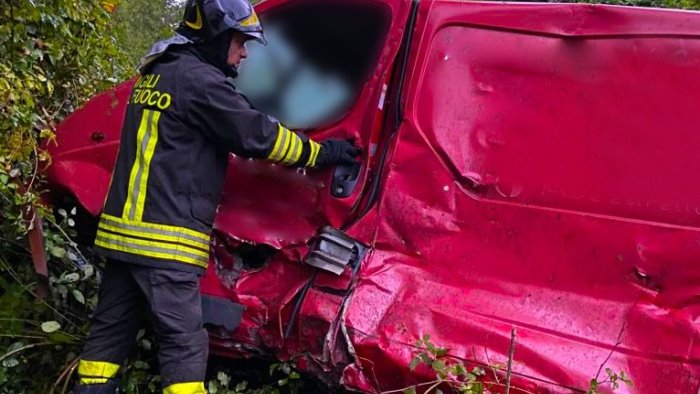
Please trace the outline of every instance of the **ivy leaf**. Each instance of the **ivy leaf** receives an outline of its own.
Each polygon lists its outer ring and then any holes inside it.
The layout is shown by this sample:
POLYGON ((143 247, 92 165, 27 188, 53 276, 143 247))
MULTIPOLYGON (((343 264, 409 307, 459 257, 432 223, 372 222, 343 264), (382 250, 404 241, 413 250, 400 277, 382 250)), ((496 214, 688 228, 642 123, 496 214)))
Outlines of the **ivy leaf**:
POLYGON ((64 248, 56 246, 54 246, 50 248, 50 251, 51 255, 60 259, 65 257, 66 255, 66 251, 64 248))
POLYGON ((7 358, 2 361, 2 366, 6 368, 12 368, 17 366, 18 364, 19 366, 19 361, 15 358, 7 358))
POLYGON ((631 387, 635 386, 634 385, 632 381, 627 374, 623 371, 621 371, 620 374, 620 380, 622 380, 627 386, 631 387))
POLYGON ((230 377, 224 372, 223 371, 219 371, 217 375, 217 380, 225 387, 227 387, 230 381, 230 377))
POLYGON ((446 355, 447 354, 447 350, 448 349, 439 347, 435 349, 435 353, 434 351, 436 357, 442 357, 446 355))
POLYGON ((594 378, 590 380, 589 389, 589 393, 596 393, 597 391, 598 386, 599 382, 594 378))
POLYGON ((443 361, 439 360, 434 360, 432 363, 432 367, 434 371, 439 373, 443 372, 445 368, 445 364, 443 361))
POLYGON ((281 367, 281 371, 285 374, 288 375, 290 373, 291 369, 290 365, 287 363, 283 363, 281 367))
POLYGON ((54 321, 46 321, 41 324, 41 328, 43 332, 48 333, 52 333, 60 329, 62 327, 61 326, 58 322, 54 321))
POLYGON ((466 375, 467 373, 467 371, 463 364, 460 363, 455 365, 453 370, 455 375, 459 376, 462 375, 466 375))
POLYGON ((7 350, 8 353, 11 352, 15 351, 23 347, 24 345, 24 343, 20 341, 21 342, 16 342, 9 346, 7 350))
POLYGON ((77 273, 70 273, 68 274, 62 275, 62 277, 60 280, 61 282, 66 283, 72 283, 76 282, 80 279, 80 275, 77 273))
POLYGON ((94 273, 94 266, 90 264, 89 264, 85 266, 83 272, 84 276, 84 280, 85 279, 91 278, 94 273))
POLYGON ((414 357, 410 363, 409 367, 410 371, 414 371, 416 367, 420 364, 422 360, 418 356, 414 357))
POLYGON ((51 343, 56 344, 70 344, 75 343, 75 340, 70 336, 63 332, 58 331, 54 332, 53 332, 48 335, 48 339, 51 343))
POLYGON ((76 300, 80 303, 84 305, 85 303, 85 299, 83 293, 76 289, 75 288, 72 292, 73 295, 76 300))

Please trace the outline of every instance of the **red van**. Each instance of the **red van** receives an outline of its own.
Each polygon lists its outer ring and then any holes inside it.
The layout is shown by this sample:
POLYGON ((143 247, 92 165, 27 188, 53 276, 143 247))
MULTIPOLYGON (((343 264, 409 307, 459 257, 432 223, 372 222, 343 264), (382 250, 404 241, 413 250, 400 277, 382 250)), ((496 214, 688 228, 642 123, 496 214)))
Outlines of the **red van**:
MULTIPOLYGON (((265 24, 270 46, 253 48, 236 84, 258 108, 319 140, 328 137, 354 138, 364 152, 357 166, 305 172, 231 156, 227 182, 212 236, 210 266, 201 283, 213 354, 245 358, 261 354, 297 359, 298 366, 330 384, 368 393, 395 390, 429 377, 409 370, 417 339, 425 334, 466 365, 506 364, 512 328, 516 328, 512 393, 582 393, 601 370, 625 371, 634 384, 617 392, 646 394, 697 393, 700 386, 700 182, 695 184, 700 173, 700 13, 598 5, 416 0, 267 0, 256 7, 265 24)), ((100 213, 114 161, 131 80, 96 97, 61 124, 48 173, 57 205, 72 197, 93 217, 100 213)))

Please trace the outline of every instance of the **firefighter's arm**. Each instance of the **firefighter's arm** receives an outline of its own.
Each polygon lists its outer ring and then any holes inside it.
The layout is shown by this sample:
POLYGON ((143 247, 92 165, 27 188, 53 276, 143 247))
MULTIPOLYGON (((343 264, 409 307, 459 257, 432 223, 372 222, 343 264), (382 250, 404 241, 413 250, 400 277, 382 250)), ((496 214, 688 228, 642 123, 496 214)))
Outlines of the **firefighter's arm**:
POLYGON ((188 104, 188 116, 191 122, 196 125, 211 139, 233 153, 243 157, 263 159, 289 166, 305 166, 314 167, 322 149, 320 144, 299 133, 293 132, 264 114, 250 107, 246 99, 237 92, 234 87, 214 76, 206 76, 202 79, 203 85, 192 94, 188 104))

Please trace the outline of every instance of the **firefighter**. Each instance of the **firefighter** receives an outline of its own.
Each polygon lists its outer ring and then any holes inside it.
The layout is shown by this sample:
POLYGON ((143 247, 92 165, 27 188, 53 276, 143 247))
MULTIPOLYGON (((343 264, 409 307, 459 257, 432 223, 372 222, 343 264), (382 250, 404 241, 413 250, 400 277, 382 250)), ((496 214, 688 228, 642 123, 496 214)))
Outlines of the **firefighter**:
POLYGON ((78 364, 77 394, 117 392, 119 369, 132 350, 143 315, 148 316, 158 340, 158 356, 164 394, 205 394, 204 381, 209 338, 203 328, 199 281, 207 265, 210 233, 224 178, 230 152, 243 157, 267 160, 284 166, 318 168, 354 161, 359 152, 352 144, 344 140, 332 139, 318 143, 285 127, 270 117, 253 109, 232 84, 239 62, 248 55, 244 45, 248 39, 266 43, 262 27, 251 5, 245 0, 188 0, 184 17, 173 37, 155 44, 139 66, 140 77, 134 87, 127 106, 118 156, 95 240, 95 250, 107 260, 91 330, 78 364))

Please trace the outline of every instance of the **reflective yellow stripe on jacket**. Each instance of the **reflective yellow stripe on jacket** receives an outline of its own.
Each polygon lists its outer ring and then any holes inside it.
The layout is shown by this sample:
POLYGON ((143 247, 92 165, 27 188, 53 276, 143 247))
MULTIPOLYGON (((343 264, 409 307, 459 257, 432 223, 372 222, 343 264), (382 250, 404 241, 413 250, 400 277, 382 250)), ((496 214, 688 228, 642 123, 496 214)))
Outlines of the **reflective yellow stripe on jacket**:
POLYGON ((209 252, 209 236, 186 228, 134 221, 116 217, 106 214, 102 214, 98 228, 95 245, 105 248, 142 256, 175 261, 195 265, 203 268, 207 266, 209 252))
POLYGON ((294 165, 299 159, 303 150, 303 141, 297 134, 289 130, 280 124, 278 127, 278 134, 274 146, 267 159, 276 162, 280 162, 287 165, 294 165))
POLYGON ((317 158, 321 148, 320 144, 312 140, 309 140, 310 148, 310 153, 309 158, 306 164, 306 166, 310 167, 314 167, 316 163, 317 158))
POLYGON ((148 178, 150 170, 150 163, 153 157, 158 137, 158 122, 161 112, 145 109, 143 113, 139 128, 137 134, 137 148, 135 161, 130 174, 129 184, 129 188, 123 212, 123 216, 133 221, 141 221, 143 214, 148 178))
POLYGON ((94 245, 104 248, 141 256, 167 260, 171 260, 206 268, 209 254, 209 235, 183 227, 144 222, 143 218, 150 168, 158 140, 158 123, 161 112, 144 109, 137 135, 137 143, 136 156, 130 174, 127 196, 121 218, 104 213, 101 216, 94 245))

